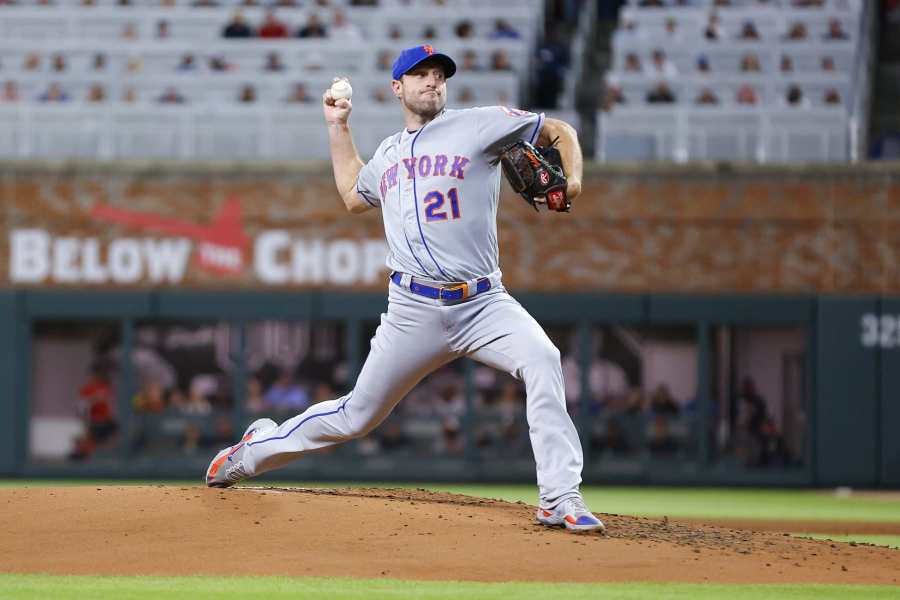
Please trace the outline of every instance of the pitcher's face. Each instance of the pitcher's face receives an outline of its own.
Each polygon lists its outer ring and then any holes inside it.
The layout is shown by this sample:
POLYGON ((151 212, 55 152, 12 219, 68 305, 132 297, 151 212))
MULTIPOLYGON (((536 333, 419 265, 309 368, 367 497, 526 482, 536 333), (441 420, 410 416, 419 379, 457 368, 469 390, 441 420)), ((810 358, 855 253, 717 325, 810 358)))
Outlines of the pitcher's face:
POLYGON ((393 81, 392 86, 395 94, 400 100, 404 108, 417 115, 428 119, 432 118, 443 110, 446 104, 446 80, 444 70, 440 64, 427 60, 421 63, 403 75, 399 81, 393 81))

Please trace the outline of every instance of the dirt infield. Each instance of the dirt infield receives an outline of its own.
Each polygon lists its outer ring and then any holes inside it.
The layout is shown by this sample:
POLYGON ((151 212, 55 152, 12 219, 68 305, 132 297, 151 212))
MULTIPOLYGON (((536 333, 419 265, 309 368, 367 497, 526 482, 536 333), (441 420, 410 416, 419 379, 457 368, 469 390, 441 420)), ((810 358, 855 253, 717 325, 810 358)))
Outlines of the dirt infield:
MULTIPOLYGON (((753 522, 757 531, 675 520, 603 515, 609 529, 608 536, 577 534, 547 529, 533 522, 533 506, 411 489, 348 489, 242 488, 219 490, 188 486, 0 488, 0 571, 61 574, 178 575, 197 574, 386 577, 408 579, 500 581, 676 581, 742 583, 785 583, 796 582, 898 584, 900 580, 900 551, 880 547, 791 538, 775 531, 810 531, 810 524, 753 522)), ((866 523, 867 533, 896 533, 896 525, 876 531, 866 523)), ((830 532, 850 530, 845 522, 830 532)))

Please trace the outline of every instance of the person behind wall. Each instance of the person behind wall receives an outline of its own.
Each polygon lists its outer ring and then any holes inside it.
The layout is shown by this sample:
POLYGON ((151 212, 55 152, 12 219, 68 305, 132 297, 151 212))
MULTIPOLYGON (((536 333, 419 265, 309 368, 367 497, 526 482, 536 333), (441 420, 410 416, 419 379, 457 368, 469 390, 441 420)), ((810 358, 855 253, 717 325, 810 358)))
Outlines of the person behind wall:
POLYGON ((85 432, 76 442, 73 450, 70 454, 70 460, 84 460, 91 456, 97 449, 106 445, 112 441, 118 430, 118 425, 113 416, 113 406, 114 394, 110 379, 108 368, 100 364, 92 365, 90 378, 78 391, 79 406, 85 426, 85 432))

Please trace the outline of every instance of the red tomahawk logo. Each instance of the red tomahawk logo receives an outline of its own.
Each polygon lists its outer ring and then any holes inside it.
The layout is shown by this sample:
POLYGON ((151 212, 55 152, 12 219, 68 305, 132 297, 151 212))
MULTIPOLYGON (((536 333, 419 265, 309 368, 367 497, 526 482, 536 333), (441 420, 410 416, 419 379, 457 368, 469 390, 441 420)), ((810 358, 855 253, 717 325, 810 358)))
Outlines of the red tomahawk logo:
POLYGON ((102 204, 94 204, 90 216, 99 220, 139 230, 186 238, 198 242, 197 264, 199 268, 219 274, 239 274, 243 268, 245 251, 249 244, 250 239, 244 232, 241 217, 241 204, 237 198, 230 198, 224 202, 210 224, 206 225, 187 222, 151 213, 130 210, 102 204))

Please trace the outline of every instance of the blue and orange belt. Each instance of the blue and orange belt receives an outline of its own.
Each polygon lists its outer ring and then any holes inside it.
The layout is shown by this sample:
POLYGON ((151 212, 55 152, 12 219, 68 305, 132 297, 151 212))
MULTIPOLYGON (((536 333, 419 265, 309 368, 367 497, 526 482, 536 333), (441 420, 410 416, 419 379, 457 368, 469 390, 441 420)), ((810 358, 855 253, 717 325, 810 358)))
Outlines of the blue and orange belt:
MULTIPOLYGON (((475 290, 471 291, 469 286, 466 282, 450 284, 443 286, 431 286, 419 283, 412 279, 410 281, 409 290, 413 293, 434 299, 447 300, 459 300, 467 298, 486 291, 491 288, 491 282, 489 278, 484 277, 477 280, 475 290)), ((390 277, 393 282, 402 287, 403 274, 399 272, 393 272, 390 277)))

